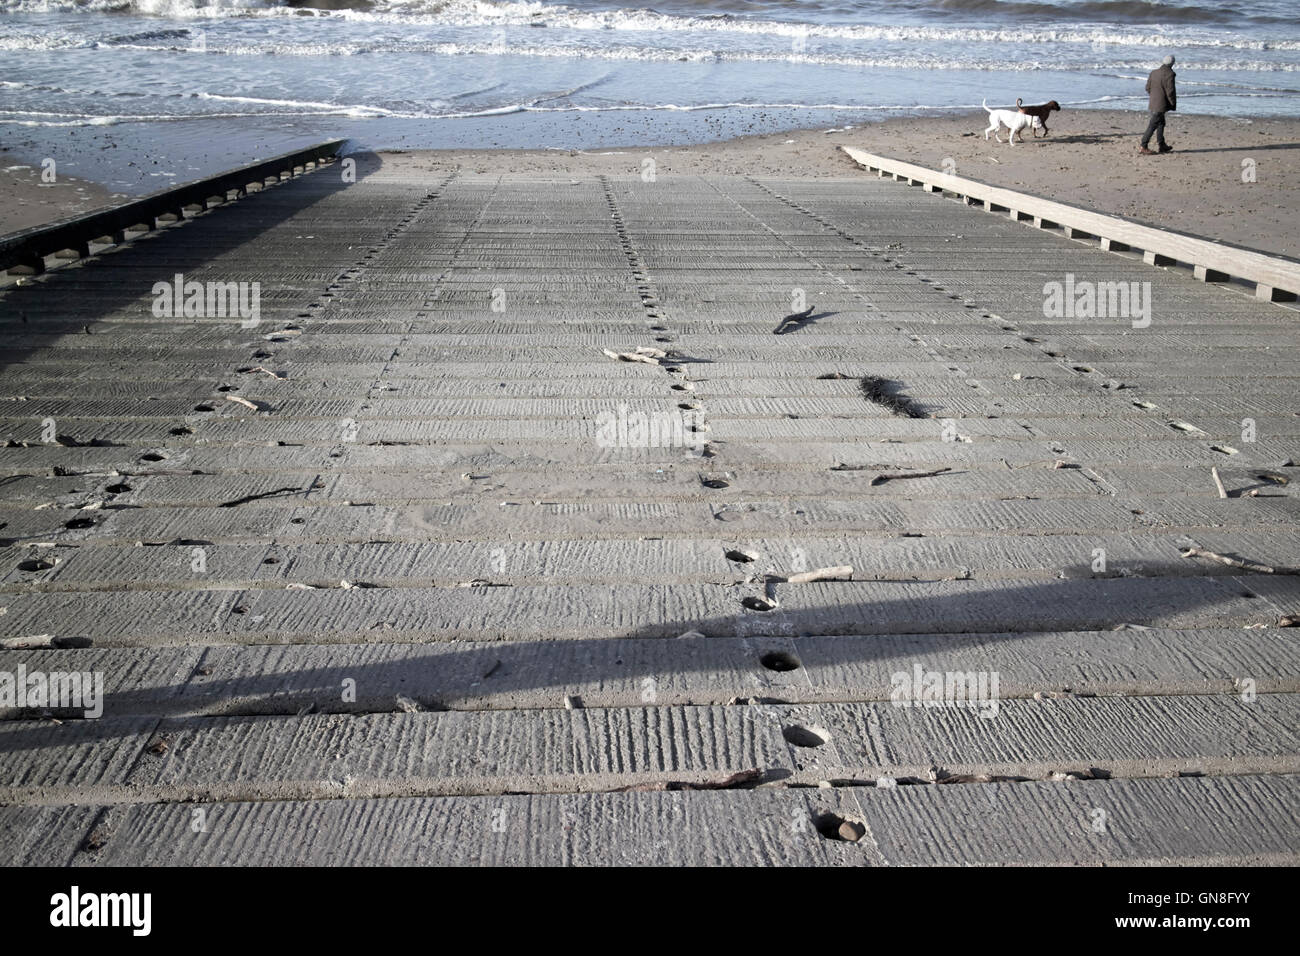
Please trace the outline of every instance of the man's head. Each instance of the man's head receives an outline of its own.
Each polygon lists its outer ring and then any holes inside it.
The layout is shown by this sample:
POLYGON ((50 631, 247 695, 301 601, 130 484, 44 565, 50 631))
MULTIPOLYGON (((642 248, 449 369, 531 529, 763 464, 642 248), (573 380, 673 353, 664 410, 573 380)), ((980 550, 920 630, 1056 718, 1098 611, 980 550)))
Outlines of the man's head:
POLYGON ((1162 61, 1162 65, 1167 66, 1172 66, 1175 61, 1175 57, 1172 55, 1166 55, 1162 61))

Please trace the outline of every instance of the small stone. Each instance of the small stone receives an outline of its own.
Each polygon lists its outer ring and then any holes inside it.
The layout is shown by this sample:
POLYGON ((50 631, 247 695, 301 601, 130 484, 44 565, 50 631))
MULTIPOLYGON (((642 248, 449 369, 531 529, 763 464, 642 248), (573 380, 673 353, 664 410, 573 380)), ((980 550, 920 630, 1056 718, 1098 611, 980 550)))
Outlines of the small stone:
POLYGON ((853 821, 846 820, 840 824, 837 833, 840 839, 847 842, 857 842, 864 836, 866 831, 864 825, 853 821))

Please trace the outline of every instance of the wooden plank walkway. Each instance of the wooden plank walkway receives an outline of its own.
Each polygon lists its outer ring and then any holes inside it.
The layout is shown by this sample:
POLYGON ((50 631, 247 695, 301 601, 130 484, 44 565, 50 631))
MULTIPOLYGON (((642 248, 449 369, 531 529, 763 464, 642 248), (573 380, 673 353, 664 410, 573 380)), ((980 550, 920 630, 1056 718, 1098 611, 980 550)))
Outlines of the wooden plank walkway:
POLYGON ((1076 207, 881 156, 846 146, 843 151, 866 169, 912 185, 920 185, 926 192, 951 194, 970 204, 982 204, 987 211, 1007 213, 1012 220, 1032 222, 1037 228, 1060 229, 1070 238, 1097 239, 1102 250, 1120 252, 1139 251, 1147 265, 1173 265, 1181 263, 1191 266, 1196 279, 1207 282, 1222 282, 1237 278, 1254 286, 1256 297, 1264 301, 1295 301, 1300 291, 1300 264, 1283 258, 1136 223, 1121 218, 1076 207))
POLYGON ((1300 614, 1299 471, 1295 312, 867 177, 841 180, 432 176, 401 160, 362 167, 354 184, 329 167, 0 293, 0 798, 0 850, 15 863, 96 864, 425 863, 740 864, 1294 863, 1300 856, 1300 655, 1290 621, 1300 614), (158 315, 158 283, 259 283, 258 315, 158 315), (4 675, 100 674, 103 712, 3 698, 4 675), (1044 284, 1138 283, 1134 314, 1053 313, 1044 284))

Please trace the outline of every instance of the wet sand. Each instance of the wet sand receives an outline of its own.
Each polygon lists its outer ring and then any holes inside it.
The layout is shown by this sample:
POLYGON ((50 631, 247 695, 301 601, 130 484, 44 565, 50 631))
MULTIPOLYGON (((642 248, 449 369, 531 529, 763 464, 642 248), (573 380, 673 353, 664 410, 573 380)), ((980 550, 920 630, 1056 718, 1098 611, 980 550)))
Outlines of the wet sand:
POLYGON ((0 228, 0 236, 115 204, 126 198, 97 183, 56 173, 55 183, 42 182, 41 165, 8 160, 6 151, 0 150, 0 228))

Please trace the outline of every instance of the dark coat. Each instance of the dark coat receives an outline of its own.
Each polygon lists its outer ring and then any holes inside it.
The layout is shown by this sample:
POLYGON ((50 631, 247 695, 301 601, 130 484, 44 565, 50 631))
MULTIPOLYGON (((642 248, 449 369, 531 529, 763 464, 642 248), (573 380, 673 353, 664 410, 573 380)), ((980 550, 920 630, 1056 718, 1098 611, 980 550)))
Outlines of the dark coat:
POLYGON ((1151 72, 1146 84, 1146 90, 1149 94, 1149 113, 1160 113, 1176 110, 1175 73, 1171 66, 1164 65, 1151 72))

